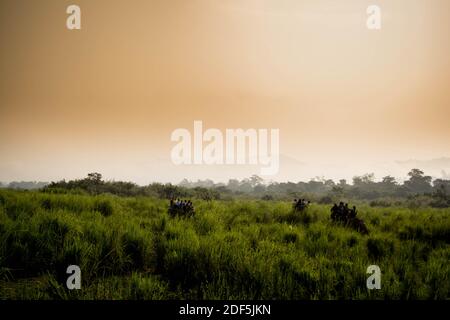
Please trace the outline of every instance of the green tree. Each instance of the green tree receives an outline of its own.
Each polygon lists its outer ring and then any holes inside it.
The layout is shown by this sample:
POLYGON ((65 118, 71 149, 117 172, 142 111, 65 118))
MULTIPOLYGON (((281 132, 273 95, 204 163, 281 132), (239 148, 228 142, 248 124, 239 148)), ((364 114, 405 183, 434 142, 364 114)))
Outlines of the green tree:
POLYGON ((251 183, 252 187, 254 187, 258 185, 263 184, 264 180, 260 177, 257 175, 252 175, 249 179, 250 185, 251 183))
POLYGON ((99 173, 93 172, 95 173, 89 173, 87 176, 87 180, 91 181, 95 183, 100 184, 102 181, 102 175, 99 173))
POLYGON ((389 175, 382 178, 382 182, 381 182, 383 186, 388 187, 392 187, 397 185, 395 178, 389 175))
POLYGON ((357 176, 353 177, 353 185, 356 186, 360 186, 364 185, 373 184, 375 178, 374 173, 367 173, 369 174, 365 174, 362 176, 357 176))
POLYGON ((417 193, 427 193, 432 191, 431 180, 432 182, 432 177, 430 176, 425 176, 423 171, 419 169, 413 169, 408 173, 409 179, 410 180, 405 181, 404 185, 410 192, 417 193))

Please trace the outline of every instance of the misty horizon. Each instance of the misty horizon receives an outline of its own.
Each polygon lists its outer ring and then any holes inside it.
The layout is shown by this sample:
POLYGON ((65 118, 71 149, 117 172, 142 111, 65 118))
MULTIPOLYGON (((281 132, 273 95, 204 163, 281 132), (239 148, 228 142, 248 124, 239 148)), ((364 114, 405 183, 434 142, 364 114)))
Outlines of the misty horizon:
MULTIPOLYGON (((103 181, 122 181, 134 183, 139 186, 145 186, 154 183, 170 183, 175 185, 179 185, 186 181, 190 183, 207 182, 211 182, 215 184, 227 184, 231 180, 236 180, 243 181, 253 176, 259 176, 264 184, 278 183, 319 181, 332 180, 335 184, 342 180, 346 180, 346 184, 353 185, 353 178, 373 174, 373 182, 381 182, 383 177, 390 176, 394 178, 397 183, 402 183, 409 178, 407 173, 414 169, 418 169, 423 171, 426 176, 431 176, 433 180, 440 179, 446 180, 450 179, 450 174, 449 170, 450 158, 444 157, 437 159, 427 160, 414 160, 396 161, 402 164, 405 173, 403 175, 385 174, 378 174, 373 171, 356 174, 346 177, 333 177, 319 174, 303 179, 290 179, 284 180, 269 178, 259 175, 257 171, 244 176, 234 177, 230 177, 224 180, 216 180, 209 178, 195 178, 181 177, 179 180, 165 181, 155 179, 144 183, 127 178, 119 178, 108 175, 101 171, 92 170, 77 176, 67 177, 63 177, 56 179, 22 179, 0 180, 4 186, 10 183, 17 182, 25 182, 48 183, 66 180, 77 180, 86 178, 87 174, 91 172, 97 172, 103 175, 103 181), (433 163, 440 163, 445 165, 441 167, 432 166, 433 163), (405 167, 411 164, 422 164, 422 166, 412 166, 408 169, 405 167)), ((208 167, 219 167, 214 165, 208 167)), ((306 165, 304 162, 302 165, 306 165)))

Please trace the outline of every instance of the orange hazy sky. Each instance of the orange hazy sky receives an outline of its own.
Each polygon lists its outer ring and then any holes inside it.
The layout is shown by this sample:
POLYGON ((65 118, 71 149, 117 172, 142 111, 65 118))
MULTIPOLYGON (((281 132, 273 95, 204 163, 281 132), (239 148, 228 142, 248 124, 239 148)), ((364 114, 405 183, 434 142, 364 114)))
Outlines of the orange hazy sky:
MULTIPOLYGON (((23 180, 52 180, 80 178, 93 171, 101 172, 108 179, 125 179, 143 184, 153 181, 178 182, 185 178, 225 181, 229 178, 242 178, 259 172, 258 166, 176 166, 171 163, 170 152, 175 143, 170 141, 170 133, 177 128, 192 129, 194 120, 202 120, 205 128, 278 128, 280 132, 280 173, 269 179, 294 181, 320 176, 338 179, 373 171, 378 178, 389 173, 402 178, 410 168, 397 164, 398 160, 418 159, 423 161, 450 156, 450 0, 193 0, 0 0, 0 181, 23 180), (366 8, 372 4, 380 5, 382 12, 382 30, 372 32, 366 28, 366 8), (66 7, 74 3, 81 7, 82 29, 69 31, 66 27, 66 7)), ((433 175, 450 168, 435 168, 433 175)))

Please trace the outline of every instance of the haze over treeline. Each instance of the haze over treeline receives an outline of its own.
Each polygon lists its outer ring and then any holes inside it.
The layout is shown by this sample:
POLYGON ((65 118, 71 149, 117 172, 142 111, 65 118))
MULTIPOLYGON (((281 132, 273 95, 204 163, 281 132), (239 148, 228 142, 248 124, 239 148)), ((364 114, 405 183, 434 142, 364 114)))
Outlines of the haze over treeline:
POLYGON ((331 179, 319 178, 313 179, 307 182, 269 182, 256 175, 241 180, 231 179, 226 183, 216 183, 211 180, 200 180, 192 182, 185 179, 177 185, 170 184, 154 183, 144 186, 140 186, 132 182, 116 181, 105 181, 100 173, 89 173, 86 178, 68 181, 64 180, 49 183, 37 182, 15 182, 1 186, 13 189, 40 189, 44 192, 57 193, 91 194, 95 195, 107 193, 119 196, 146 196, 167 199, 181 197, 208 200, 229 200, 240 197, 249 198, 258 198, 263 200, 288 199, 303 197, 322 203, 330 203, 345 199, 371 200, 374 205, 383 205, 400 204, 404 199, 418 201, 430 206, 441 207, 450 207, 450 180, 433 178, 420 169, 411 169, 408 175, 408 179, 401 183, 391 176, 386 176, 377 182, 373 174, 367 174, 360 176, 355 176, 350 183, 344 179, 336 182, 331 179))

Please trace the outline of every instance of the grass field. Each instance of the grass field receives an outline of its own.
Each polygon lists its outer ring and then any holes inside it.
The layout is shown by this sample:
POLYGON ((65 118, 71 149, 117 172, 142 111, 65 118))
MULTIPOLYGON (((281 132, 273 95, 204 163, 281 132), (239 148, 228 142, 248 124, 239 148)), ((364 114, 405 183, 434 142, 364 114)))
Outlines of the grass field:
POLYGON ((170 218, 167 213, 168 201, 148 198, 128 198, 105 195, 95 196, 0 190, 0 299, 450 299, 450 209, 413 209, 396 207, 378 208, 358 203, 359 216, 364 219, 371 233, 367 237, 345 227, 331 223, 329 216, 330 205, 312 204, 305 214, 292 213, 290 202, 253 200, 225 201, 194 201, 196 212, 193 218, 170 218), (82 290, 67 290, 66 285, 66 267, 73 264, 81 267, 82 290), (378 265, 382 271, 381 290, 367 290, 366 285, 366 268, 371 265, 378 265))

